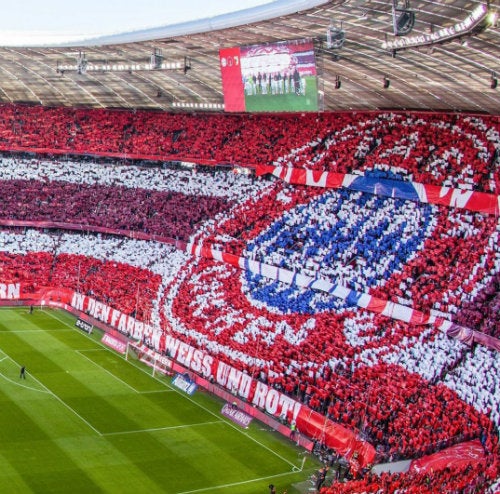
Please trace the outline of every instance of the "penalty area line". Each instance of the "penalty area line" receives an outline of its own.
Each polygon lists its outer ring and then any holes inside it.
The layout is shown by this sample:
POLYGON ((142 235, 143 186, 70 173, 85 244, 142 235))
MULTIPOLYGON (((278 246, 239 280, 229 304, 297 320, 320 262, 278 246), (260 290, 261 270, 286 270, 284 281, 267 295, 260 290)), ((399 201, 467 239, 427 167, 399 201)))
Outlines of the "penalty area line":
MULTIPOLYGON (((137 393, 142 394, 160 392, 173 392, 177 390, 175 390, 163 381, 145 370, 126 359, 124 355, 122 355, 122 359, 130 365, 149 376, 167 388, 165 390, 151 391, 152 390, 144 391, 137 391, 137 393)), ((75 350, 80 352, 105 351, 109 352, 113 355, 118 355, 118 353, 109 347, 105 345, 100 341, 94 340, 94 343, 101 348, 91 348, 83 350, 75 350)), ((76 331, 76 329, 67 322, 61 319, 56 315, 52 313, 48 313, 50 316, 68 327, 72 331, 85 337, 85 334, 81 331, 76 331)), ((105 331, 99 328, 100 331, 105 331)))
MULTIPOLYGON (((83 417, 75 410, 61 398, 51 390, 42 382, 38 379, 30 372, 29 376, 42 387, 45 391, 47 393, 57 400, 60 403, 77 417, 91 429, 99 436, 103 435, 83 417)), ((15 364, 19 366, 17 362, 10 357, 9 357, 11 361, 15 364)), ((33 389, 32 387, 28 389, 33 389)))
POLYGON ((163 431, 175 430, 201 426, 210 425, 221 423, 225 421, 220 420, 218 421, 202 422, 193 424, 189 424, 174 426, 170 426, 154 428, 142 429, 137 430, 121 431, 105 433, 100 434, 103 436, 110 436, 132 434, 136 434, 163 431))
MULTIPOLYGON (((293 468, 298 466, 280 454, 270 448, 244 431, 235 424, 228 420, 222 419, 223 422, 229 427, 233 429, 248 439, 261 447, 293 468)), ((203 410, 214 417, 220 420, 220 415, 194 400, 191 396, 187 395, 180 390, 157 378, 155 375, 151 377, 161 383, 169 390, 178 394, 190 402, 197 407, 203 410)), ((47 312, 51 317, 61 322, 67 326, 73 328, 65 321, 63 321, 53 313, 47 312)), ((114 354, 117 354, 100 342, 95 342, 100 346, 114 354)), ((130 362, 128 363, 146 374, 151 376, 146 370, 138 367, 130 362)))
MULTIPOLYGON (((35 388, 33 387, 14 380, 8 377, 0 371, 0 376, 6 381, 11 383, 19 387, 21 387, 29 390, 43 393, 50 394, 50 392, 45 389, 41 389, 35 388)), ((5 360, 5 358, 1 360, 5 360)))

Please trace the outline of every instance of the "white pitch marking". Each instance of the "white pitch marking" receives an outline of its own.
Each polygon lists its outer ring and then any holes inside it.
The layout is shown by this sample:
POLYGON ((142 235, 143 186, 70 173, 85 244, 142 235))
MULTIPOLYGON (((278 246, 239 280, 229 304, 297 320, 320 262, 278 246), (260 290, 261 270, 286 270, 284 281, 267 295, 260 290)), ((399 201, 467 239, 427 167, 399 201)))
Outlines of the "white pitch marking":
MULTIPOLYGON (((44 384, 31 373, 30 372, 30 377, 40 384, 46 391, 46 392, 52 396, 75 415, 98 435, 101 436, 102 434, 74 409, 60 398, 59 396, 52 391, 44 384)), ((14 364, 19 365, 15 360, 10 357, 9 358, 14 364)), ((32 389, 34 388, 29 388, 32 389)))
MULTIPOLYGON (((44 389, 39 389, 23 384, 8 377, 4 374, 0 372, 0 376, 6 380, 6 381, 10 382, 15 385, 29 390, 43 393, 47 393, 50 394, 50 392, 44 389)), ((2 359, 2 362, 6 358, 11 358, 9 357, 4 357, 4 359, 2 359)))
POLYGON ((282 477, 287 476, 291 474, 291 472, 286 472, 270 476, 257 478, 245 481, 225 484, 197 489, 189 491, 183 491, 176 494, 192 494, 207 491, 226 488, 241 485, 249 484, 260 481, 265 480, 269 480, 282 477))
POLYGON ((189 424, 174 426, 170 426, 154 428, 134 430, 113 432, 107 433, 103 433, 102 436, 124 435, 127 434, 135 434, 151 432, 160 431, 164 431, 180 429, 195 427, 199 426, 210 425, 224 422, 222 419, 217 421, 196 423, 194 424, 189 424))
POLYGON ((96 366, 100 369, 108 374, 118 381, 120 382, 130 389, 136 393, 139 393, 139 391, 129 384, 113 374, 108 370, 103 367, 85 355, 80 350, 76 350, 76 354, 77 353, 84 358, 96 366))
MULTIPOLYGON (((227 426, 232 428, 239 433, 243 435, 289 465, 293 468, 298 466, 293 463, 284 457, 246 433, 228 420, 223 420, 227 425, 227 426)), ((192 398, 161 380, 156 377, 152 376, 153 378, 192 403, 218 419, 220 419, 219 415, 193 400, 192 398)), ((69 327, 73 329, 67 322, 62 320, 56 316, 49 312, 48 313, 49 315, 69 327)), ((105 349, 111 352, 115 355, 113 351, 101 343, 100 342, 96 342, 105 349)), ((136 368, 149 375, 151 375, 143 369, 135 366, 136 368)), ((181 494, 187 494, 186 492, 181 494)))

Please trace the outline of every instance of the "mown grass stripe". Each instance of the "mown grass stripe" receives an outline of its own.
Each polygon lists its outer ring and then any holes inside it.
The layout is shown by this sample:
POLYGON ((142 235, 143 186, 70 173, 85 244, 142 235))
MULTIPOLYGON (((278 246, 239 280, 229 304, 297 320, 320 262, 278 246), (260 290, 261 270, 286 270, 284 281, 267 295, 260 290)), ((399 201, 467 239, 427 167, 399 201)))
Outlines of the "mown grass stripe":
POLYGON ((200 389, 191 397, 172 387, 168 377, 151 377, 151 370, 136 362, 127 362, 119 355, 101 344, 98 329, 90 336, 74 328, 74 318, 65 313, 38 309, 31 315, 18 309, 11 311, 1 309, 0 323, 6 330, 0 332, 0 373, 8 378, 0 378, 0 424, 4 424, 0 436, 0 492, 55 492, 123 494, 176 494, 194 492, 221 494, 253 494, 266 491, 271 479, 278 479, 290 494, 298 494, 292 483, 307 480, 308 472, 299 470, 298 450, 293 443, 255 422, 245 431, 220 415, 221 402, 200 389), (27 382, 18 380, 20 363, 27 365, 27 382), (25 471, 21 458, 29 456, 25 471))

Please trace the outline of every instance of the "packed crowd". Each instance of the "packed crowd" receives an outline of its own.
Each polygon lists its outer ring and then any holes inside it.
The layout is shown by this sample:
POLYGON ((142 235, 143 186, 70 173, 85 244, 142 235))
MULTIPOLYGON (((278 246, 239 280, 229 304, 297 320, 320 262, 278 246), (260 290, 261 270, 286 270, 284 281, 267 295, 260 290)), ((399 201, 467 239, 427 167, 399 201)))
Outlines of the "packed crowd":
POLYGON ((97 109, 54 108, 4 105, 0 107, 0 149, 43 149, 81 153, 111 153, 123 155, 139 155, 204 163, 225 163, 253 166, 257 164, 288 166, 343 173, 374 171, 404 180, 496 193, 500 192, 500 117, 442 114, 410 113, 371 113, 367 112, 282 115, 259 115, 175 114, 97 109))
MULTIPOLYGON (((195 241, 203 241, 250 259, 260 261, 298 273, 340 284, 352 289, 458 322, 463 326, 476 328, 496 337, 500 336, 499 313, 495 308, 498 303, 495 285, 500 267, 500 251, 498 244, 500 225, 497 218, 453 209, 405 202, 400 200, 341 190, 327 192, 313 188, 288 187, 279 184, 254 200, 241 205, 223 222, 206 224, 194 236, 195 241), (491 319, 481 318, 480 314, 491 315, 491 319)), ((285 297, 281 306, 297 311, 329 307, 318 294, 314 299, 297 297, 292 301, 285 297)), ((251 287, 258 287, 264 298, 284 299, 283 291, 275 288, 275 281, 256 276, 251 281, 251 287)))
MULTIPOLYGON (((114 231, 133 231, 184 241, 200 238, 224 250, 303 274, 341 284, 347 287, 426 312, 434 311, 467 327, 474 327, 494 336, 500 336, 497 286, 500 266, 498 243, 500 227, 495 217, 343 190, 326 191, 292 187, 249 178, 237 173, 200 173, 146 169, 130 166, 121 168, 88 163, 40 161, 3 158, 0 167, 3 196, 0 202, 0 221, 34 221, 71 224, 83 229, 104 227, 114 231)), ((252 282, 263 290, 272 291, 272 281, 259 279, 252 282)), ((309 309, 317 310, 315 303, 308 302, 309 309)), ((317 304, 325 304, 317 297, 317 304)))
POLYGON ((46 287, 61 287, 71 289, 79 293, 86 294, 129 315, 135 315, 141 320, 149 321, 161 278, 144 268, 137 268, 124 263, 119 265, 115 262, 108 260, 96 260, 93 256, 75 255, 70 255, 66 253, 58 253, 59 246, 56 237, 54 250, 42 252, 35 250, 19 256, 6 251, 0 252, 1 272, 2 283, 21 283, 26 293, 34 293, 46 287))
POLYGON ((2 283, 22 283, 25 291, 29 294, 46 287, 68 288, 91 297, 129 315, 134 315, 139 320, 159 325, 159 301, 165 282, 174 276, 180 265, 187 261, 188 256, 183 252, 168 244, 123 238, 115 236, 69 233, 61 231, 49 231, 45 233, 32 229, 9 228, 0 230, 0 255, 2 262, 0 273, 2 283))
POLYGON ((436 494, 436 492, 469 494, 485 492, 490 483, 488 479, 488 474, 493 474, 494 468, 489 464, 484 465, 470 465, 464 468, 460 466, 451 466, 440 471, 420 473, 416 472, 404 473, 394 473, 368 474, 361 479, 340 483, 335 482, 330 486, 321 489, 321 494, 381 493, 388 494, 404 493, 409 494, 436 494))
MULTIPOLYGON (((267 345, 264 339, 246 342, 240 347, 224 334, 204 346, 220 358, 225 358, 232 365, 253 373, 256 355, 265 365, 261 377, 281 391, 285 391, 334 420, 363 433, 378 449, 380 461, 425 454, 479 435, 487 430, 487 450, 495 451, 498 402, 499 398, 497 372, 500 363, 498 353, 476 347, 474 356, 464 347, 436 333, 422 336, 429 341, 423 346, 421 330, 398 323, 383 329, 393 334, 382 341, 369 338, 369 331, 363 331, 370 320, 381 326, 383 318, 352 309, 337 320, 344 321, 344 326, 332 327, 332 316, 324 326, 319 316, 313 337, 295 345, 278 338, 267 345), (246 367, 240 355, 236 358, 233 351, 243 348, 248 356, 246 367), (351 327, 358 324, 358 335, 351 327), (233 352, 226 350, 226 346, 232 346, 233 352)), ((16 273, 32 271, 32 277, 49 282, 54 258, 51 252, 57 251, 56 259, 63 259, 56 271, 66 275, 58 281, 78 290, 78 282, 86 282, 81 265, 82 259, 87 259, 86 267, 102 269, 105 262, 113 267, 112 278, 91 276, 90 294, 98 299, 112 292, 123 292, 121 297, 108 301, 112 306, 123 309, 119 304, 123 297, 128 297, 128 304, 151 309, 142 299, 143 292, 147 300, 151 298, 136 279, 143 273, 151 279, 161 278, 161 286, 147 286, 152 290, 157 289, 153 313, 160 307, 163 315, 165 301, 159 300, 166 287, 177 282, 179 267, 195 260, 167 245, 118 238, 62 233, 44 233, 28 230, 24 233, 3 231, 0 240, 10 254, 3 253, 4 269, 14 260, 16 273), (140 299, 136 290, 140 285, 140 299), (148 265, 148 269, 135 267, 148 265)), ((175 301, 179 306, 168 326, 178 336, 194 344, 193 332, 183 336, 181 326, 197 322, 187 316, 191 306, 196 305, 199 312, 210 313, 206 318, 212 325, 205 324, 206 332, 220 329, 220 312, 224 310, 219 301, 219 312, 213 312, 198 304, 206 283, 205 277, 197 275, 192 285, 197 289, 184 295, 183 290, 177 290, 175 301), (178 325, 181 310, 183 323, 178 325)), ((268 336, 279 331, 280 321, 276 319, 273 327, 268 327, 268 336)), ((237 304, 239 293, 235 290, 233 298, 227 297, 227 304, 237 304)), ((230 278, 228 284, 234 284, 236 279, 230 278)), ((165 298, 172 293, 167 288, 165 298)), ((207 293, 205 298, 209 299, 213 294, 207 293)), ((110 274, 104 265, 105 274, 110 274)))
POLYGON ((186 241, 192 233, 197 224, 228 207, 226 202, 217 198, 191 195, 186 194, 116 186, 108 187, 96 184, 92 185, 71 183, 62 181, 54 182, 16 179, 2 182, 3 199, 0 203, 0 218, 7 220, 69 223, 89 228, 103 227, 119 231, 137 231, 186 241))
POLYGON ((466 301, 462 303, 462 309, 453 319, 460 325, 476 328, 483 333, 494 335, 500 338, 500 273, 497 273, 489 278, 483 289, 477 293, 475 298, 470 301, 466 301))
MULTIPOLYGON (((220 359, 252 375, 258 375, 276 388, 293 395, 313 409, 366 434, 370 441, 378 445, 381 456, 392 459, 427 453, 435 449, 478 435, 489 419, 474 410, 474 399, 462 401, 455 392, 440 384, 445 375, 452 381, 456 378, 450 371, 465 359, 467 350, 462 344, 450 340, 436 329, 412 325, 371 314, 361 309, 337 306, 334 311, 303 314, 291 311, 285 315, 273 305, 259 306, 256 297, 259 291, 241 293, 241 276, 237 269, 219 269, 218 265, 209 261, 199 260, 196 265, 185 269, 162 303, 165 307, 166 325, 170 325, 191 344, 206 348, 220 359)), ((496 386, 491 379, 477 384, 476 392, 489 397, 480 411, 486 414, 499 405, 495 396, 496 386)), ((481 371, 496 376, 497 352, 481 356, 481 371)), ((282 283, 279 289, 285 292, 291 288, 282 283)))
MULTIPOLYGON (((205 245, 332 282, 443 317, 498 337, 500 333, 498 288, 500 268, 499 219, 457 210, 344 191, 312 190, 227 172, 211 173, 106 166, 93 164, 4 158, 0 166, 1 188, 0 219, 74 223, 87 227, 87 235, 9 230, 0 230, 0 283, 22 281, 33 291, 44 286, 64 286, 88 295, 164 329, 305 403, 312 409, 355 430, 377 447, 379 461, 420 456, 465 440, 481 437, 487 454, 497 458, 500 397, 498 386, 499 353, 479 347, 468 348, 431 326, 417 326, 370 312, 352 302, 211 260, 188 255, 165 244, 91 234, 92 227, 105 226, 113 230, 133 230, 205 245)), ((283 117, 264 117, 266 133, 251 161, 345 172, 355 169, 405 179, 499 192, 498 123, 494 117, 374 115, 326 115, 283 117), (308 144, 294 149, 294 138, 308 144), (292 124, 300 128, 295 138, 292 124)), ((6 107, 0 113, 0 142, 27 147, 37 145, 47 132, 45 147, 115 151, 146 150, 197 159, 245 162, 257 121, 243 116, 201 116, 216 119, 192 137, 192 115, 171 116, 118 112, 110 119, 110 111, 6 107), (59 119, 50 132, 45 125, 55 114, 59 119)), ((407 475, 360 479, 353 489, 387 485, 440 487, 459 486, 452 471, 425 477, 407 475)), ((473 475, 498 476, 498 464, 494 462, 473 475)), ((464 480, 472 471, 460 470, 464 480)))
POLYGON ((498 381, 495 370, 500 363, 498 353, 476 348, 473 359, 464 346, 434 331, 430 332, 360 310, 348 309, 338 316, 317 314, 314 328, 307 328, 308 319, 295 315, 281 319, 261 311, 257 318, 261 323, 266 316, 268 326, 265 334, 252 321, 240 328, 248 337, 240 341, 221 325, 221 312, 231 322, 241 315, 235 312, 242 294, 237 290, 237 273, 228 278, 228 270, 218 270, 219 276, 209 272, 208 266, 200 266, 200 272, 191 273, 189 285, 179 280, 179 268, 195 260, 167 245, 126 239, 56 232, 51 234, 28 230, 24 233, 3 231, 0 239, 2 243, 2 282, 19 281, 38 286, 62 286, 87 294, 128 314, 137 313, 137 318, 155 323, 170 315, 166 323, 181 339, 206 348, 223 360, 252 374, 256 372, 270 384, 330 418, 362 433, 377 446, 381 458, 392 459, 428 453, 449 444, 478 436, 482 430, 488 430, 490 438, 494 436, 488 417, 498 424, 498 381), (210 291, 210 277, 212 285, 225 284, 224 298, 234 314, 220 304, 220 293, 210 291), (308 336, 292 340, 295 319, 311 332, 308 336), (172 294, 172 285, 181 282, 173 301, 165 302, 172 294), (289 325, 290 335, 278 335, 285 322, 289 325), (379 332, 382 326, 386 335, 376 337, 369 329, 379 332), (217 331, 218 337, 207 340, 208 335, 217 331), (169 303, 176 305, 171 313, 169 303), (260 361, 256 370, 256 356, 260 361))

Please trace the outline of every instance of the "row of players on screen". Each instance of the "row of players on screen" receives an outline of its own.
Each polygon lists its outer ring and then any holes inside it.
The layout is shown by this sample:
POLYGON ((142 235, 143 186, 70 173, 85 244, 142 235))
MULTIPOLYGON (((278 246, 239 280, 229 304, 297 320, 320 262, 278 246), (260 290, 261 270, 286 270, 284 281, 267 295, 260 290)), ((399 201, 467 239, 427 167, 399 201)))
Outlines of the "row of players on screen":
POLYGON ((81 153, 114 153, 156 156, 163 160, 167 156, 185 161, 239 164, 243 165, 272 164, 341 173, 377 169, 389 177, 442 186, 459 187, 496 193, 500 192, 500 123, 498 117, 443 114, 405 113, 331 113, 296 115, 255 115, 173 114, 126 111, 36 107, 5 105, 0 108, 0 128, 1 142, 5 148, 39 148, 71 150, 81 153))
MULTIPOLYGON (((426 312, 437 311, 460 325, 473 328, 496 337, 500 336, 500 301, 497 295, 500 281, 500 227, 497 218, 448 208, 426 205, 343 190, 322 191, 315 188, 295 188, 282 183, 251 179, 243 175, 223 172, 208 175, 182 171, 155 170, 132 167, 101 166, 91 163, 36 161, 3 158, 0 164, 2 175, 2 191, 10 200, 0 204, 0 220, 60 222, 119 230, 135 231, 184 241, 200 240, 230 253, 336 283, 426 312)), ((292 300, 283 300, 289 306, 292 300)))
MULTIPOLYGON (((350 347, 346 345, 345 315, 317 315, 316 332, 309 341, 292 345, 281 339, 267 344, 256 331, 256 339, 239 346, 228 332, 221 332, 215 340, 200 342, 206 349, 235 367, 250 373, 255 372, 255 355, 262 356, 266 363, 260 377, 277 389, 291 395, 332 419, 364 432, 385 458, 409 457, 430 452, 460 439, 478 437, 482 430, 487 434, 486 446, 491 452, 496 448, 494 425, 500 423, 498 400, 500 393, 496 371, 500 363, 498 353, 479 347, 471 353, 462 345, 436 333, 431 346, 424 346, 411 333, 417 330, 404 323, 350 308, 351 323, 360 327, 348 329, 350 347), (377 332, 383 329, 383 347, 396 349, 376 364, 380 348, 366 337, 370 328, 377 332), (247 357, 234 357, 242 346, 246 347, 247 357), (422 367, 426 371, 425 379, 421 379, 422 367), (404 347, 398 350, 403 335, 404 347), (362 354, 356 349, 364 346, 362 354)), ((160 296, 179 276, 180 267, 191 258, 170 246, 127 239, 107 238, 101 236, 38 232, 29 230, 23 234, 4 231, 1 235, 2 246, 11 254, 2 254, 3 276, 40 286, 64 286, 90 295, 111 305, 145 319, 149 313, 155 313, 165 327, 177 332, 176 323, 163 310, 165 302, 160 296)), ((203 293, 206 300, 219 300, 219 311, 201 310, 206 316, 204 323, 190 308, 193 302, 193 291, 177 291, 176 303, 184 318, 184 325, 204 336, 213 334, 224 308, 221 300, 204 285, 201 277, 193 286, 194 291, 203 293)), ((241 297, 234 274, 233 288, 225 293, 225 305, 234 306, 241 297)), ((222 283, 229 272, 220 269, 214 283, 222 283)), ((193 344, 193 336, 179 332, 175 336, 193 344)))

